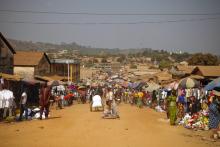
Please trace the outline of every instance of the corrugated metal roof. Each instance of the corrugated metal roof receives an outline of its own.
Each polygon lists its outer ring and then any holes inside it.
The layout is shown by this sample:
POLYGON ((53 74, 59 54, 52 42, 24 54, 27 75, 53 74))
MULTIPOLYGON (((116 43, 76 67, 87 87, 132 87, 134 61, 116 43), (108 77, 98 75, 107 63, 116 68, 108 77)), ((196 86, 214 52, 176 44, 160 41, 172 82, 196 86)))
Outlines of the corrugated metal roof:
POLYGON ((75 59, 52 59, 51 62, 52 63, 65 64, 69 64, 67 63, 72 64, 79 64, 80 63, 79 60, 75 59))
POLYGON ((220 77, 220 66, 197 66, 197 69, 201 71, 202 75, 202 76, 211 77, 220 77))
POLYGON ((184 72, 186 74, 191 74, 193 70, 194 70, 196 66, 190 66, 180 65, 176 67, 178 68, 177 69, 180 71, 184 72))
MULTIPOLYGON (((31 51, 16 51, 16 54, 14 56, 14 66, 34 66, 38 65, 41 60, 42 59, 44 55, 47 55, 43 52, 31 51)), ((49 63, 49 60, 48 61, 49 63)))

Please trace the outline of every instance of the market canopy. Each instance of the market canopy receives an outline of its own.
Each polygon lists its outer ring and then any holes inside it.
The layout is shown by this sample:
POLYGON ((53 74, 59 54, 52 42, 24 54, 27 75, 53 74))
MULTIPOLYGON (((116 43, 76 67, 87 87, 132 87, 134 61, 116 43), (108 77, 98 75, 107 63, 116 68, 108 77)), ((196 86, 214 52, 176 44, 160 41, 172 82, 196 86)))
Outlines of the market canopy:
POLYGON ((220 77, 216 79, 215 79, 209 83, 203 88, 206 90, 213 90, 215 88, 220 87, 220 77))
POLYGON ((145 90, 149 92, 153 92, 154 90, 158 90, 161 86, 153 82, 149 82, 147 83, 148 87, 143 90, 145 90))
POLYGON ((149 87, 147 86, 149 85, 145 82, 140 82, 136 88, 134 89, 140 89, 144 87, 145 86, 149 87))
POLYGON ((200 85, 199 81, 196 80, 191 78, 182 78, 184 79, 180 80, 178 88, 198 88, 200 85))
POLYGON ((179 83, 175 81, 171 83, 164 87, 167 89, 171 89, 169 90, 173 89, 176 90, 178 87, 179 83))
POLYGON ((38 80, 47 81, 53 81, 53 79, 49 77, 45 76, 43 76, 35 75, 34 78, 38 80))

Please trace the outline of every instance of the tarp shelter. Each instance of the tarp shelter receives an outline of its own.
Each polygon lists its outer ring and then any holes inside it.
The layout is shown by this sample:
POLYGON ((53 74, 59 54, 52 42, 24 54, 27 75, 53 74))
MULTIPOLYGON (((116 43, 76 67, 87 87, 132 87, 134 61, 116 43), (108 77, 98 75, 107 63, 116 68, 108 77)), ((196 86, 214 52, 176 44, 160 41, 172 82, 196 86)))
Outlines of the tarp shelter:
POLYGON ((213 90, 215 88, 220 87, 220 77, 216 79, 215 79, 209 83, 203 88, 206 90, 213 90))
POLYGON ((200 85, 199 81, 196 80, 191 78, 184 78, 182 79, 181 79, 179 83, 178 88, 198 88, 200 85))
POLYGON ((138 90, 145 86, 149 87, 148 86, 148 84, 144 82, 140 82, 136 88, 134 88, 138 90))

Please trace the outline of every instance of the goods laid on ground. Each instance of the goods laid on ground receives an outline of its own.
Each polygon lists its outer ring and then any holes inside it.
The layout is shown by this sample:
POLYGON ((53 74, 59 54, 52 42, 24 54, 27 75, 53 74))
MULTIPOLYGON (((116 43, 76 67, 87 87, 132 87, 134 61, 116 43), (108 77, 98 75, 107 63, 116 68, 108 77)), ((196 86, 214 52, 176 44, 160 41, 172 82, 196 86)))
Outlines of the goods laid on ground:
POLYGON ((192 129, 208 130, 209 130, 208 123, 209 123, 208 116, 208 112, 206 111, 201 111, 191 116, 187 113, 184 117, 179 123, 179 125, 183 125, 185 128, 192 129))

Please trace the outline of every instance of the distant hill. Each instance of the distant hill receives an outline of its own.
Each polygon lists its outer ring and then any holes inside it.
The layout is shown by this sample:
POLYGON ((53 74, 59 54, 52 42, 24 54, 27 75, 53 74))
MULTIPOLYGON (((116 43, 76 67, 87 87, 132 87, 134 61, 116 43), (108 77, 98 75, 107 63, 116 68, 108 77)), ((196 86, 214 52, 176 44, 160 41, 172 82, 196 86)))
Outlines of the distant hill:
POLYGON ((101 53, 112 54, 116 54, 114 55, 121 54, 134 54, 142 51, 145 49, 112 49, 98 48, 94 48, 87 46, 83 46, 79 45, 76 43, 75 42, 67 44, 67 43, 56 44, 39 42, 23 41, 22 41, 10 39, 9 40, 14 48, 16 49, 14 50, 36 50, 48 52, 55 52, 59 50, 78 50, 80 54, 85 55, 96 55, 101 53))
POLYGON ((121 54, 127 55, 131 57, 137 57, 135 58, 143 57, 141 56, 152 58, 150 59, 159 61, 164 60, 168 60, 180 62, 183 61, 187 61, 191 55, 192 54, 187 53, 183 53, 179 54, 180 53, 174 53, 170 54, 168 51, 162 50, 154 50, 150 48, 146 48, 138 49, 137 48, 131 49, 116 49, 98 48, 94 48, 89 46, 85 46, 79 45, 78 44, 74 42, 70 43, 63 43, 59 44, 47 43, 39 42, 23 41, 8 39, 11 43, 15 50, 34 50, 43 51, 49 53, 55 53, 62 50, 67 50, 69 54, 73 51, 77 51, 80 55, 109 55, 109 54, 113 55, 117 55, 117 56, 121 54))

